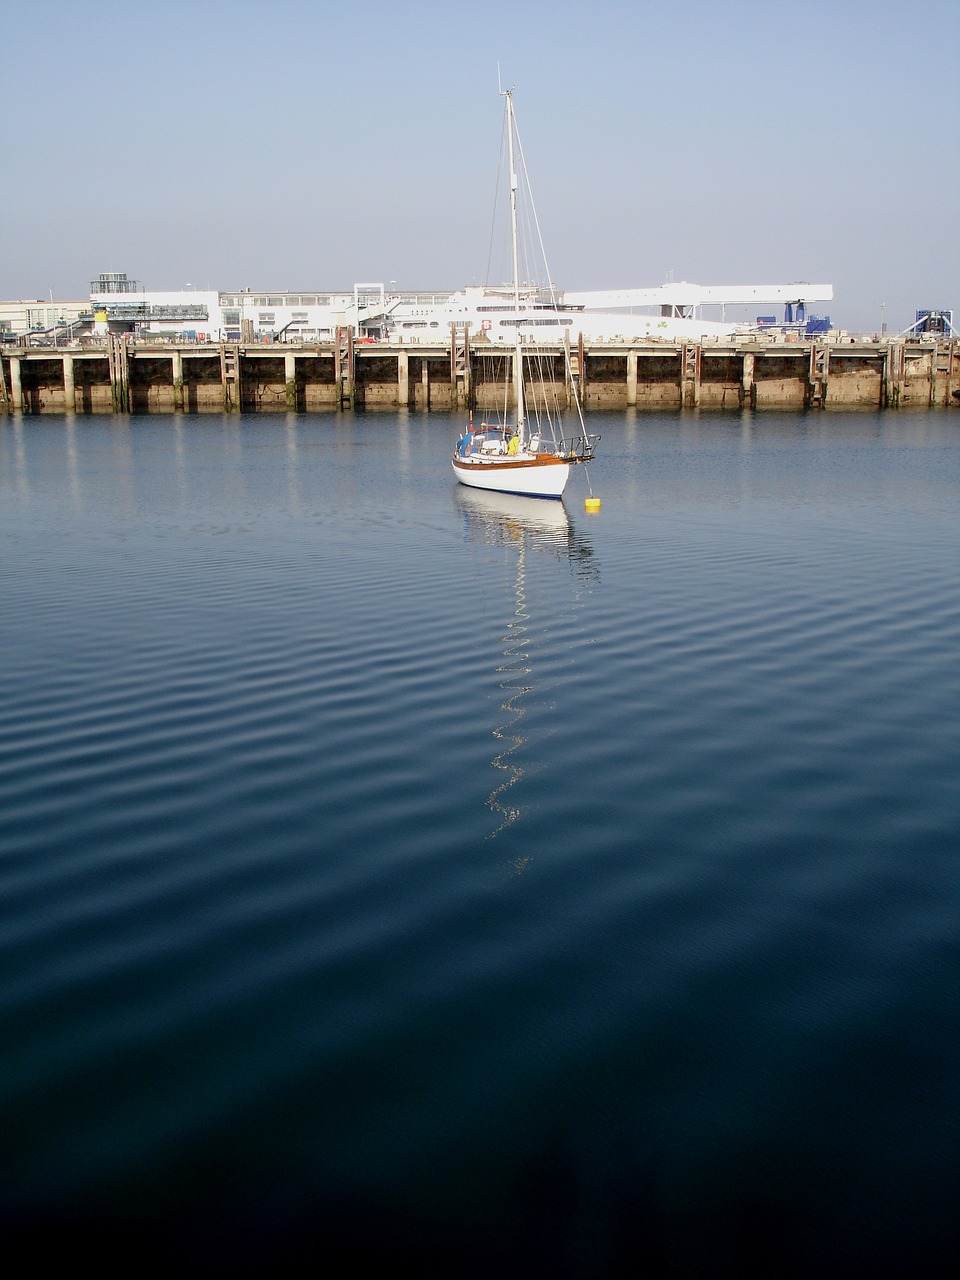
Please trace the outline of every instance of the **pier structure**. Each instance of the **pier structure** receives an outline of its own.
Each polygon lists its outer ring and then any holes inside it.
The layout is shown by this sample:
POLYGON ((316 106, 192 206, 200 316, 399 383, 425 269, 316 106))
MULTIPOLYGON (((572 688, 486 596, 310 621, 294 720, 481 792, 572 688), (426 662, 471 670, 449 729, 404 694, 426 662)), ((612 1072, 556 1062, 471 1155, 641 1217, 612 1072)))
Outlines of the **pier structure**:
MULTIPOLYGON (((493 411, 511 399, 513 353, 488 343, 465 326, 453 325, 443 339, 412 342, 370 341, 348 327, 339 328, 333 341, 311 344, 175 343, 124 338, 113 333, 56 348, 4 347, 0 356, 0 412, 36 413, 349 411, 355 408, 493 411)), ((702 410, 952 406, 960 407, 960 339, 937 336, 829 340, 786 334, 775 339, 761 335, 706 341, 559 342, 537 344, 538 356, 546 368, 546 393, 570 403, 575 382, 587 410, 698 408, 702 410)))

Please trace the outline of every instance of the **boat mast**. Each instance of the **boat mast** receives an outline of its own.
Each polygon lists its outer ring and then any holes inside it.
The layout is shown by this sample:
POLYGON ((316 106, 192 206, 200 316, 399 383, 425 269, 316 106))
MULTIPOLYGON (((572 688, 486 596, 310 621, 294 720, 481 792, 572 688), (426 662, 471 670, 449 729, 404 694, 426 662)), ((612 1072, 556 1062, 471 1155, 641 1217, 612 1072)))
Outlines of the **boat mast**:
POLYGON ((514 134, 515 126, 512 102, 512 90, 501 91, 506 98, 511 220, 512 256, 515 316, 516 320, 516 341, 514 363, 514 379, 517 408, 516 413, 516 427, 521 449, 525 447, 525 413, 520 316, 520 290, 517 212, 518 179, 515 167, 514 150, 514 134))

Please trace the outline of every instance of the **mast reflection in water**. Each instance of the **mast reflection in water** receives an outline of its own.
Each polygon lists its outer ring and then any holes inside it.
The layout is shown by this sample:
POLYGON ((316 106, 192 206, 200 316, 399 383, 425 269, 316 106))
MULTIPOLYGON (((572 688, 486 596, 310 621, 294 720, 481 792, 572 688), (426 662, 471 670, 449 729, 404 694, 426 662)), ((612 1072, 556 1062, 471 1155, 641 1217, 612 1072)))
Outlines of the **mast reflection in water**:
MULTIPOLYGON (((493 737, 501 746, 490 762, 503 775, 488 795, 487 804, 499 821, 487 838, 492 839, 517 822, 522 812, 510 794, 529 767, 518 754, 526 739, 520 728, 527 709, 524 701, 534 690, 534 665, 538 619, 531 614, 531 594, 528 590, 527 551, 550 554, 558 560, 567 560, 574 576, 570 607, 576 608, 584 581, 600 579, 592 545, 575 529, 565 505, 522 496, 458 489, 454 495, 464 517, 464 529, 467 540, 502 547, 514 554, 512 590, 512 605, 501 640, 503 659, 496 668, 504 696, 499 709, 509 718, 493 730, 493 737)), ((520 855, 513 864, 517 874, 529 863, 529 856, 520 855)))

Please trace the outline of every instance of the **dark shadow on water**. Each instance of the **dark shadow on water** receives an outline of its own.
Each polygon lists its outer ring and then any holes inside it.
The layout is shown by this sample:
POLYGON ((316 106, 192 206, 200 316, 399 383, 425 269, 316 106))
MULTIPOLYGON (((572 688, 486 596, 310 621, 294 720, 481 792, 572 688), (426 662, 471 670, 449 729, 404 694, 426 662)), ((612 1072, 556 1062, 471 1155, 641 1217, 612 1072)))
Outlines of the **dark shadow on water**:
POLYGON ((7 1257, 29 1257, 31 1272, 68 1261, 73 1270, 94 1266, 100 1277, 164 1272, 210 1276, 389 1275, 471 1280, 539 1276, 557 1280, 622 1280, 634 1276, 680 1280, 732 1276, 747 1280, 775 1277, 900 1277, 914 1274, 932 1280, 954 1274, 960 1235, 955 1229, 946 1241, 917 1238, 892 1251, 853 1229, 833 1239, 805 1206, 728 1199, 720 1187, 705 1195, 666 1202, 663 1185, 651 1169, 586 1171, 560 1149, 545 1150, 522 1169, 509 1197, 494 1207, 465 1205, 432 1214, 369 1197, 332 1194, 309 1205, 277 1188, 264 1196, 205 1213, 202 1205, 169 1207, 169 1211, 10 1216, 0 1220, 0 1235, 7 1257))

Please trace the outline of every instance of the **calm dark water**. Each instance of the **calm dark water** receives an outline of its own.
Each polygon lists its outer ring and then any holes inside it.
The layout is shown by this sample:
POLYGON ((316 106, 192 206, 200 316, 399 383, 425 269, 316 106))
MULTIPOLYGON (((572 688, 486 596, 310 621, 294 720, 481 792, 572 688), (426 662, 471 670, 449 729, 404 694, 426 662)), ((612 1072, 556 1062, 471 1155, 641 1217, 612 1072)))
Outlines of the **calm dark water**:
POLYGON ((579 473, 563 505, 491 499, 456 489, 446 456, 458 423, 446 416, 0 420, 0 806, 0 1217, 10 1240, 97 1248, 97 1258, 150 1256, 266 1273, 301 1257, 448 1275, 612 1275, 933 1274, 956 1256, 960 1197, 960 415, 599 416, 602 450, 590 476, 603 511, 586 516, 579 473))

